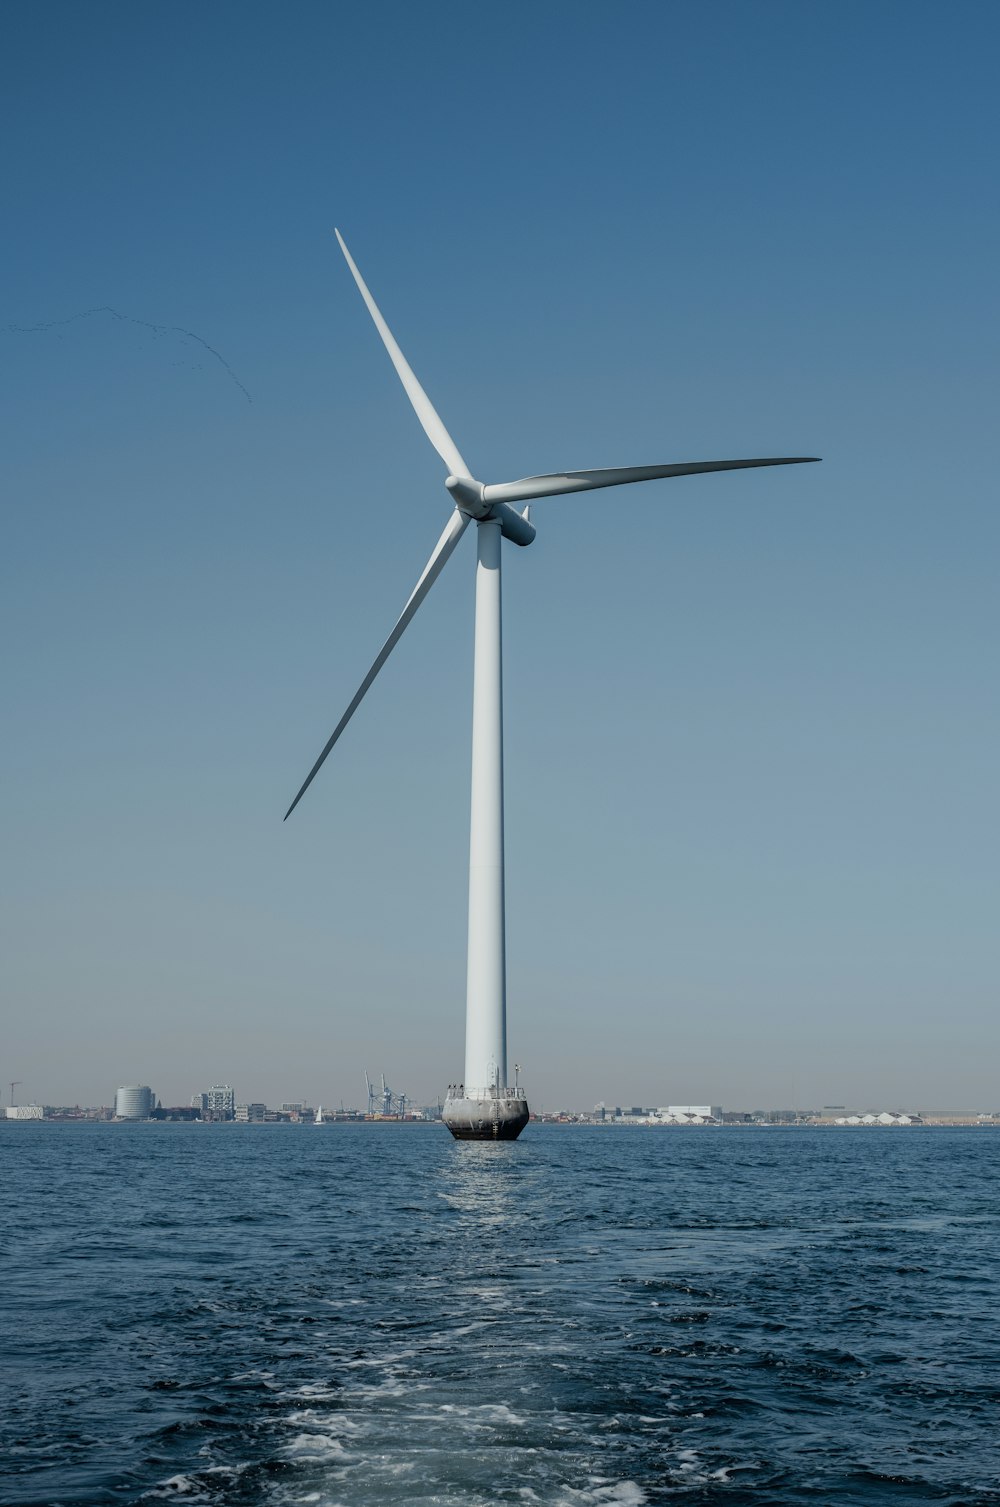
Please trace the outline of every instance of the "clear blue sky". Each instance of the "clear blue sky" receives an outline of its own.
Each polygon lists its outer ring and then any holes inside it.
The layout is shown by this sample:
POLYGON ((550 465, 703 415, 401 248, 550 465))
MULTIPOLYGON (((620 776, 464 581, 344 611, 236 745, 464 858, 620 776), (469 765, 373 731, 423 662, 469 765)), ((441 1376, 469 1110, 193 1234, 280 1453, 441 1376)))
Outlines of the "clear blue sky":
POLYGON ((675 481, 537 505, 535 546, 505 551, 510 1043, 535 1102, 998 1104, 998 604, 998 10, 994 4, 572 4, 8 4, 2 67, 3 699, 3 1015, 0 1072, 43 1101, 107 1102, 118 1081, 148 1081, 169 1102, 225 1079, 244 1097, 358 1100, 362 1065, 424 1099, 461 1074, 474 542, 467 537, 307 799, 285 826, 281 816, 413 585, 449 509, 439 463, 412 416, 330 234, 338 223, 398 338, 472 467, 486 481, 554 469, 761 454, 821 454, 822 466, 675 481))

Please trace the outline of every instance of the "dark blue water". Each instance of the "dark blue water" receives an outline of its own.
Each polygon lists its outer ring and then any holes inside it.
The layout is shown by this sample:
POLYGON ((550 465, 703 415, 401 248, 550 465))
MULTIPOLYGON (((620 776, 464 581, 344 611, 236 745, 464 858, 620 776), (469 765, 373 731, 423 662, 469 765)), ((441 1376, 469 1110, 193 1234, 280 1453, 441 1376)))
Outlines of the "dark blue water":
POLYGON ((738 1504, 1000 1503, 1000 1331, 997 1324, 1000 1134, 988 1131, 529 1129, 516 1145, 457 1144, 439 1127, 71 1126, 5 1122, 0 1131, 5 1196, 0 1447, 4 1504, 177 1503, 391 1507, 395 1504, 738 1504))

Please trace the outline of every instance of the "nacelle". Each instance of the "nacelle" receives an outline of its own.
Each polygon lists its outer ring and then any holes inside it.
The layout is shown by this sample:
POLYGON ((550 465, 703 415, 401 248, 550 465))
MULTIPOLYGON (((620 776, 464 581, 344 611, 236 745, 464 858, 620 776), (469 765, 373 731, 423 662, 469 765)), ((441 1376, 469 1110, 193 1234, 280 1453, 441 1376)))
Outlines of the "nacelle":
POLYGON ((537 531, 524 512, 520 513, 505 503, 498 502, 491 505, 485 502, 483 485, 471 478, 448 475, 445 485, 459 509, 467 516, 476 521, 494 520, 500 523, 502 536, 521 546, 528 546, 534 539, 537 531))
POLYGON ((536 529, 529 519, 506 504, 496 504, 490 509, 489 518, 500 522, 502 536, 520 546, 528 546, 536 538, 536 529))

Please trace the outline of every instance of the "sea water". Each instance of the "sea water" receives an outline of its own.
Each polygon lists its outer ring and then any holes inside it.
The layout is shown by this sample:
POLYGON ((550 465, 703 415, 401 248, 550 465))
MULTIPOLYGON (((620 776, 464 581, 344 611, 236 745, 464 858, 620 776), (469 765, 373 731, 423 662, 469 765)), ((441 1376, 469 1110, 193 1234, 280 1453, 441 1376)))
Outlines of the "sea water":
POLYGON ((47 1124, 0 1123, 4 1197, 2 1286, 6 1336, 0 1354, 0 1499, 6 1504, 183 1504, 344 1507, 632 1504, 753 1504, 1000 1503, 1000 1331, 997 1324, 1000 1133, 987 1129, 639 1129, 530 1126, 517 1144, 455 1143, 439 1125, 292 1126, 47 1124))

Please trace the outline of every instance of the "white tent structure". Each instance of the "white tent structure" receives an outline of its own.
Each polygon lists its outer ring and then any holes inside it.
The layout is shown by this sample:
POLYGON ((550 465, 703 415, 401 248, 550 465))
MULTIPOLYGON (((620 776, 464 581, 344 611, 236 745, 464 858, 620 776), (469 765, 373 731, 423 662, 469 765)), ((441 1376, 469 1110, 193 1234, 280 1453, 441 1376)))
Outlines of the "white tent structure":
POLYGON ((446 468, 445 485, 454 503, 448 521, 401 614, 285 815, 287 819, 317 774, 468 527, 476 524, 477 544, 474 662, 465 1081, 449 1091, 443 1116, 455 1137, 470 1139, 515 1139, 528 1121, 528 1106, 519 1084, 509 1085, 507 1074, 505 940, 501 610, 501 540, 527 547, 536 537, 528 506, 535 499, 631 483, 718 471, 800 463, 816 457, 789 457, 695 462, 547 474, 496 484, 476 480, 399 348, 338 231, 341 250, 420 423, 446 468))

